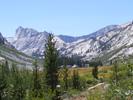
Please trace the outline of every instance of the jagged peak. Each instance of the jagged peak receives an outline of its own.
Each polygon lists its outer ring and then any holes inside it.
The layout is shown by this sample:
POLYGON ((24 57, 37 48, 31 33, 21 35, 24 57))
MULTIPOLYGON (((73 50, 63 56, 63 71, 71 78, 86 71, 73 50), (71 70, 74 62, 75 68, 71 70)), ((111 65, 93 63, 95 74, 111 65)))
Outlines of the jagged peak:
POLYGON ((20 26, 16 29, 16 33, 24 31, 27 33, 30 32, 35 32, 33 33, 39 32, 37 30, 30 28, 25 28, 21 26, 20 26))
POLYGON ((21 26, 20 26, 16 29, 16 33, 15 36, 17 39, 21 37, 28 37, 26 36, 30 37, 42 34, 46 34, 45 35, 49 33, 45 31, 43 32, 39 32, 36 30, 32 28, 25 28, 21 26))

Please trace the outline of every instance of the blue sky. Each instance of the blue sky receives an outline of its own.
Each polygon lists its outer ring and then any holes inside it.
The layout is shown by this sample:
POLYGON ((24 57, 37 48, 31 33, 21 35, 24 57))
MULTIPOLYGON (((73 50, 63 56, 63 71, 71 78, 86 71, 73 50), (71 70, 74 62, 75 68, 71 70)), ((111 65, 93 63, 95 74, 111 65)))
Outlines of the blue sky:
POLYGON ((43 31, 45 30, 49 32, 52 32, 57 35, 61 34, 74 36, 78 36, 88 34, 97 30, 107 25, 124 23, 133 20, 133 0, 0 0, 0 31, 4 36, 9 37, 14 35, 17 27, 20 26, 26 27, 33 28, 39 31, 43 31))

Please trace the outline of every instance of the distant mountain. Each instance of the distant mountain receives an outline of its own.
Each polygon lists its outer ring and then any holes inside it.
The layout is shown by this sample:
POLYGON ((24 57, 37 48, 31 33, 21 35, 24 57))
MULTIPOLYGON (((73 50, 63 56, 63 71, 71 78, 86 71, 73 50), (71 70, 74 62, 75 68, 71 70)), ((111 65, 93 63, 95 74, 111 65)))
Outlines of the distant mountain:
POLYGON ((59 35, 58 37, 64 41, 64 42, 69 43, 70 43, 75 41, 79 38, 70 36, 64 35, 59 35))
POLYGON ((86 37, 78 39, 77 41, 70 43, 72 44, 67 45, 66 49, 63 51, 61 52, 63 53, 70 56, 73 54, 77 54, 83 57, 84 60, 91 60, 95 58, 101 58, 101 60, 105 61, 109 61, 119 56, 124 57, 131 55, 132 55, 133 47, 132 49, 133 39, 133 23, 131 22, 121 25, 116 25, 112 27, 114 28, 110 28, 110 26, 108 26, 99 31, 98 31, 86 36, 86 37))
MULTIPOLYGON (((45 31, 43 32, 37 32, 36 30, 29 28, 18 27, 16 31, 15 37, 13 38, 9 37, 11 38, 7 38, 8 42, 9 40, 11 44, 18 50, 24 52, 24 53, 29 55, 31 56, 35 56, 42 57, 44 52, 44 49, 47 38, 49 34, 49 33, 45 31)), ((57 37, 54 38, 57 40, 57 46, 58 48, 62 48, 65 44, 64 45, 64 41, 57 37)))
MULTIPOLYGON (((83 60, 91 60, 97 58, 98 58, 104 61, 105 62, 109 61, 115 58, 116 57, 127 57, 133 54, 133 22, 130 22, 125 24, 119 25, 111 25, 103 28, 93 33, 86 35, 77 37, 67 36, 63 35, 55 36, 55 40, 57 41, 56 46, 58 50, 59 50, 61 54, 68 56, 76 55, 80 56, 83 60)), ((45 40, 46 40, 49 33, 45 31, 43 32, 39 32, 33 29, 29 28, 27 28, 19 27, 16 31, 16 36, 12 39, 11 44, 17 49, 29 55, 33 55, 38 56, 38 57, 43 56, 44 46, 46 42, 45 40)))
POLYGON ((110 25, 105 27, 101 29, 99 29, 99 30, 95 32, 90 34, 77 37, 79 39, 83 39, 94 38, 98 36, 100 36, 109 32, 112 31, 118 30, 120 27, 119 25, 110 25))
POLYGON ((113 30, 114 31, 119 29, 120 28, 119 25, 111 25, 107 26, 93 33, 86 35, 75 37, 63 35, 62 35, 57 36, 62 39, 64 42, 69 43, 76 41, 80 39, 96 38, 95 37, 106 33, 108 33, 108 32, 113 30))

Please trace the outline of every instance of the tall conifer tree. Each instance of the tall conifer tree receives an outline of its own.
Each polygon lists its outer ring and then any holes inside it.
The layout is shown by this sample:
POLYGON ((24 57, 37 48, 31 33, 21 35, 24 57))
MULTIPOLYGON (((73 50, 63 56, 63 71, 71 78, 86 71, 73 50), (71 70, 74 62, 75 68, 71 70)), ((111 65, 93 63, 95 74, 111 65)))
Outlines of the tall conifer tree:
POLYGON ((35 60, 33 64, 34 65, 33 72, 33 87, 34 95, 36 98, 39 94, 39 91, 41 87, 39 80, 39 68, 37 64, 37 60, 35 60))
POLYGON ((49 86, 50 90, 51 88, 53 92, 55 90, 58 83, 58 69, 59 71, 58 62, 58 52, 56 48, 55 49, 55 45, 56 41, 55 43, 53 34, 49 34, 46 45, 45 46, 45 55, 44 53, 45 57, 44 64, 44 69, 46 73, 45 78, 47 86, 49 86))

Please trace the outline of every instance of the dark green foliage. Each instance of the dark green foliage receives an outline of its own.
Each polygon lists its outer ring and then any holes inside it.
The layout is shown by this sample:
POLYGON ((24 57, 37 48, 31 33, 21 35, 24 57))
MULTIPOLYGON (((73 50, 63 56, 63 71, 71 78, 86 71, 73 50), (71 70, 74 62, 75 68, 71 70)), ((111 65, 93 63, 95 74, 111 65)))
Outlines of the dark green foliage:
POLYGON ((85 62, 90 64, 88 65, 92 67, 102 66, 103 65, 101 61, 99 60, 97 61, 85 62))
POLYGON ((1 65, 0 66, 0 72, 1 70, 0 75, 0 96, 1 100, 23 100, 25 96, 25 90, 26 88, 24 86, 25 82, 24 84, 24 78, 22 74, 18 69, 14 63, 11 67, 12 68, 9 68, 8 63, 7 61, 1 65))
POLYGON ((45 56, 44 65, 44 69, 46 73, 46 77, 45 78, 47 86, 51 89, 52 89, 53 92, 56 88, 57 83, 58 85, 58 73, 59 69, 58 64, 58 53, 55 47, 55 43, 57 43, 53 41, 54 36, 51 34, 49 34, 47 42, 45 46, 45 56))
POLYGON ((12 64, 11 71, 11 81, 10 86, 11 92, 10 90, 11 94, 10 94, 12 99, 17 100, 23 100, 25 96, 25 91, 26 93, 25 88, 24 83, 25 85, 24 80, 24 78, 22 74, 23 73, 19 71, 18 67, 14 64, 12 64))
POLYGON ((33 64, 34 65, 33 72, 33 90, 34 94, 33 92, 34 95, 32 96, 37 97, 41 94, 39 93, 41 88, 39 76, 39 68, 37 64, 37 60, 35 60, 33 64))
POLYGON ((71 57, 60 56, 59 59, 59 64, 60 66, 65 64, 63 63, 66 62, 66 65, 74 65, 75 64, 79 66, 79 67, 83 67, 85 65, 85 61, 82 61, 80 56, 76 55, 72 55, 71 57))
POLYGON ((122 63, 124 62, 120 63, 119 61, 119 64, 117 60, 117 63, 115 60, 114 66, 112 72, 113 70, 113 74, 112 79, 109 84, 110 84, 110 85, 107 92, 106 93, 106 99, 108 100, 112 100, 110 99, 115 100, 132 100, 133 96, 133 79, 131 74, 129 75, 130 72, 132 68, 131 67, 133 66, 132 64, 128 62, 127 64, 122 63))
POLYGON ((6 90, 7 86, 6 78, 5 67, 3 63, 1 66, 0 64, 0 100, 4 99, 5 98, 5 94, 4 94, 6 90))
POLYGON ((98 61, 95 61, 89 62, 89 66, 93 67, 92 72, 93 77, 97 79, 98 79, 98 66, 102 66, 102 63, 99 59, 98 61))
POLYGON ((127 73, 130 78, 130 76, 133 77, 133 65, 129 62, 128 61, 127 68, 128 68, 127 73))
POLYGON ((69 71, 67 67, 65 66, 64 66, 63 71, 63 75, 64 87, 66 91, 68 88, 68 79, 69 71))
POLYGON ((10 72, 8 61, 6 59, 5 64, 5 66, 4 67, 6 75, 9 76, 10 72))
POLYGON ((73 74, 72 78, 73 88, 76 89, 80 89, 80 79, 79 74, 77 70, 73 70, 73 74))
POLYGON ((118 62, 116 61, 114 62, 113 71, 113 77, 112 77, 116 85, 118 82, 118 70, 119 70, 118 66, 118 62))
POLYGON ((98 66, 94 66, 96 67, 93 67, 92 72, 93 77, 97 79, 98 79, 98 66))

